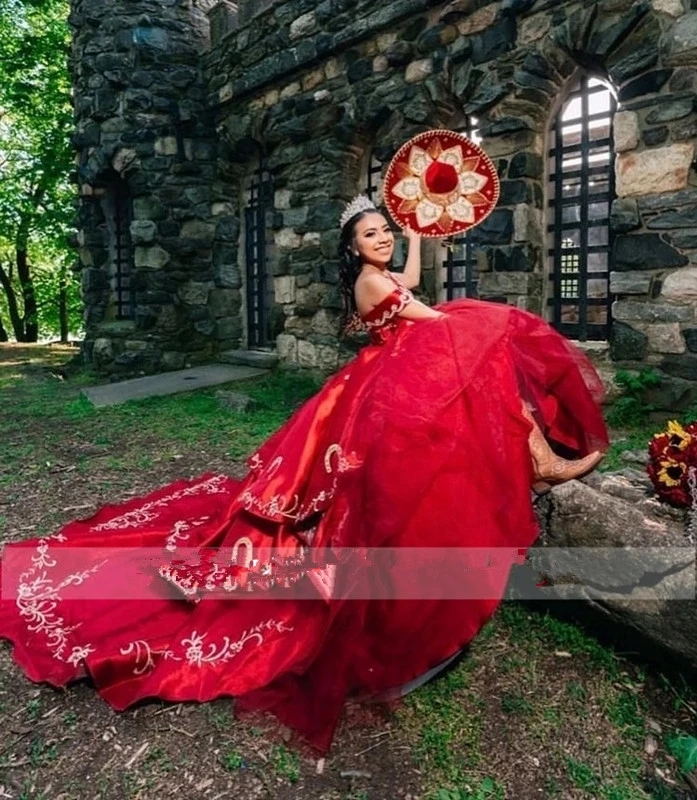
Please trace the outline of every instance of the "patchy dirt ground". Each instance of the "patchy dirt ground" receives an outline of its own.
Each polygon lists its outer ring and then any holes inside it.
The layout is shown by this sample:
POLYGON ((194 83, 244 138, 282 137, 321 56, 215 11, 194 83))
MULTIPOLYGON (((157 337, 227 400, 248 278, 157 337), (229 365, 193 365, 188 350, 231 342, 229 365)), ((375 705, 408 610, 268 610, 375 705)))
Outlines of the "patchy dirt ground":
MULTIPOLYGON (((232 701, 176 705, 152 702, 122 713, 113 712, 84 681, 61 691, 31 683, 12 662, 9 645, 0 643, 0 798, 62 800, 182 797, 332 800, 426 800, 546 799, 579 800, 685 800, 695 795, 665 748, 669 733, 696 734, 697 702, 692 687, 611 653, 574 627, 508 602, 475 641, 464 658, 446 675, 414 693, 399 706, 349 706, 330 753, 325 758, 301 746, 270 717, 235 720, 232 701)), ((100 506, 144 494, 172 480, 212 471, 243 475, 239 451, 264 438, 298 399, 287 386, 275 394, 271 384, 244 389, 264 398, 255 414, 237 417, 216 406, 213 391, 96 412, 79 398, 79 388, 90 376, 67 376, 60 366, 72 352, 64 347, 2 346, 0 353, 0 543, 38 536, 78 516, 88 516, 100 506)))

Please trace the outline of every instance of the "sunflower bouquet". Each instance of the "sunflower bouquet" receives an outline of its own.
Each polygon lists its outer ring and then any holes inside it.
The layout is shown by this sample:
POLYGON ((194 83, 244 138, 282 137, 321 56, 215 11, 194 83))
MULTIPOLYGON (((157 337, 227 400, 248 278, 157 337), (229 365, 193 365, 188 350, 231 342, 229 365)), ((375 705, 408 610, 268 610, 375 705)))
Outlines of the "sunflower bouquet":
POLYGON ((697 422, 692 422, 684 426, 676 421, 670 421, 665 430, 654 435, 649 443, 647 471, 659 498, 674 506, 689 509, 688 534, 691 541, 696 533, 697 517, 697 422))

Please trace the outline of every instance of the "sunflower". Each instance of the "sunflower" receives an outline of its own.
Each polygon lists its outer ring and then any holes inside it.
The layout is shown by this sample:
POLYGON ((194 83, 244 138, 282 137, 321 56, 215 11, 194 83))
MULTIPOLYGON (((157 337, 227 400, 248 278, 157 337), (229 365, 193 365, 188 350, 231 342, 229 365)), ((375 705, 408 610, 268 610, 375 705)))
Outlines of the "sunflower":
POLYGON ((673 420, 668 422, 667 431, 669 438, 669 445, 680 450, 686 449, 692 440, 692 436, 677 421, 673 420))
POLYGON ((680 485, 685 477, 687 470, 687 465, 683 463, 670 460, 661 460, 659 463, 659 468, 656 473, 657 480, 667 487, 675 487, 680 485))

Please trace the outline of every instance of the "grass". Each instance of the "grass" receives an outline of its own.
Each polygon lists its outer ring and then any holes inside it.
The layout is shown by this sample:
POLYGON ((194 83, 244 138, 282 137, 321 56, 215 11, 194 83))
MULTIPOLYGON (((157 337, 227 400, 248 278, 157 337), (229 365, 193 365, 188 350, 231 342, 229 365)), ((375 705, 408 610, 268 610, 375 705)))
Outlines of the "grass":
POLYGON ((226 770, 232 772, 242 768, 246 764, 243 755, 236 748, 225 753, 221 758, 223 766, 226 770))
POLYGON ((274 771, 278 778, 285 780, 292 784, 298 783, 300 775, 300 759, 298 753, 290 750, 286 747, 282 745, 276 745, 272 751, 272 762, 274 771))
MULTIPOLYGON (((407 698, 399 716, 412 737, 414 765, 426 776, 426 800, 453 800, 516 797, 511 791, 511 771, 504 767, 495 775, 491 770, 492 761, 502 766, 507 759, 524 761, 532 756, 548 774, 543 780, 544 798, 565 797, 571 787, 585 800, 656 800, 656 791, 647 789, 645 739, 649 718, 656 719, 647 671, 630 663, 575 626, 546 614, 533 613, 514 603, 504 603, 473 644, 467 656, 448 675, 407 698), (497 673, 494 687, 486 694, 486 675, 497 673), (561 660, 555 652, 570 654, 561 660), (526 741, 528 746, 511 747, 526 741)), ((687 685, 678 690, 664 677, 660 682, 666 692, 677 693, 683 710, 695 693, 687 685)), ((670 769, 670 759, 664 751, 655 766, 670 769)))
POLYGON ((28 477, 38 478, 48 470, 73 469, 83 474, 90 473, 94 454, 82 455, 79 448, 89 442, 90 450, 101 449, 107 451, 107 467, 114 472, 150 469, 157 459, 173 458, 192 448, 203 447, 235 461, 247 456, 289 417, 291 412, 320 386, 319 378, 303 373, 283 373, 233 384, 233 388, 250 396, 253 401, 252 411, 238 412, 225 409, 215 395, 219 388, 129 402, 118 406, 95 409, 80 392, 83 387, 96 381, 91 373, 80 374, 65 382, 55 378, 50 365, 40 366, 42 360, 37 357, 37 363, 28 363, 24 373, 0 365, 0 385, 3 389, 3 435, 0 439, 0 466, 0 488, 15 485, 28 477), (65 451, 66 440, 74 446, 65 451), (21 470, 11 465, 21 465, 21 470))

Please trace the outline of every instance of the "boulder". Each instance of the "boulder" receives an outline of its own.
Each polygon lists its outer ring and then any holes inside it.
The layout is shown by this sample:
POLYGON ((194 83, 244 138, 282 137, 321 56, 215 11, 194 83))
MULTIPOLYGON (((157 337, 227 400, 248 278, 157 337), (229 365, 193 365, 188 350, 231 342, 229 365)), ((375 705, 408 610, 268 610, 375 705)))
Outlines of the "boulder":
POLYGON ((545 601, 561 608, 561 617, 595 619, 594 630, 610 629, 622 631, 622 644, 635 642, 639 651, 646 655, 673 659, 691 670, 697 670, 697 602, 695 598, 695 548, 686 536, 684 513, 657 500, 641 463, 614 473, 596 473, 582 481, 571 481, 555 488, 537 506, 541 524, 541 534, 536 546, 529 550, 526 564, 514 570, 507 595, 510 599, 545 601))

